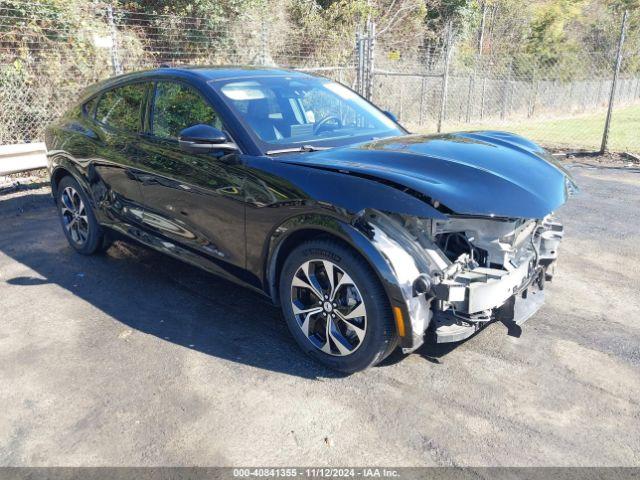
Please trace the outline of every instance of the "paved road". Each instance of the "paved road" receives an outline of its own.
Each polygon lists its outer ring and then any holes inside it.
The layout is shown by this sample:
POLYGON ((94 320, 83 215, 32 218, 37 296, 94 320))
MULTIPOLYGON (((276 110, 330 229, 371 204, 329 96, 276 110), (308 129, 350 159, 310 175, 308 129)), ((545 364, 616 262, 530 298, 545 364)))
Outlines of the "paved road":
POLYGON ((0 198, 0 465, 401 465, 640 465, 640 172, 576 167, 574 172, 584 192, 559 212, 567 227, 557 276, 550 288, 547 305, 525 325, 520 336, 508 335, 504 324, 495 324, 459 346, 425 347, 410 356, 395 355, 382 366, 349 377, 339 376, 318 366, 299 352, 276 310, 256 295, 155 253, 119 243, 105 255, 86 258, 73 253, 65 241, 45 189, 0 198))

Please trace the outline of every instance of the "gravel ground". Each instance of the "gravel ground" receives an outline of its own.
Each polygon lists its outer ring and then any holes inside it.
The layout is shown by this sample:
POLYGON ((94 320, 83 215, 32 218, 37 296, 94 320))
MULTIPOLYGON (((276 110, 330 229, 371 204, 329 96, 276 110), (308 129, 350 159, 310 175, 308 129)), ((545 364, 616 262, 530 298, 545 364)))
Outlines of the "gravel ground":
POLYGON ((567 229, 555 280, 549 287, 547 305, 516 334, 497 322, 460 345, 425 346, 410 356, 395 354, 381 366, 350 376, 340 376, 315 364, 297 349, 277 311, 257 295, 153 252, 117 242, 104 256, 81 257, 67 246, 46 187, 17 190, 0 197, 0 465, 64 466, 235 465, 359 465, 640 466, 640 170, 625 167, 580 165, 571 167, 583 192, 558 212, 567 229))

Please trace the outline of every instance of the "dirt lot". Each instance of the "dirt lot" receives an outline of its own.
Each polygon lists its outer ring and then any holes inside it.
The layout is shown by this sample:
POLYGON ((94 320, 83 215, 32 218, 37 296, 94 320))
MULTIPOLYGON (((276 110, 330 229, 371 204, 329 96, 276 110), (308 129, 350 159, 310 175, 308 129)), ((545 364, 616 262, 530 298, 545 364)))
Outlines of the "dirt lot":
POLYGON ((508 335, 505 325, 494 324, 459 346, 425 347, 407 357, 395 353, 384 365, 346 378, 325 370, 301 354, 288 333, 277 310, 252 293, 150 251, 118 243, 102 256, 83 258, 67 247, 46 187, 0 195, 0 465, 475 465, 640 465, 640 170, 621 166, 598 168, 579 165, 572 168, 583 193, 558 212, 568 231, 546 306, 519 331, 508 335))

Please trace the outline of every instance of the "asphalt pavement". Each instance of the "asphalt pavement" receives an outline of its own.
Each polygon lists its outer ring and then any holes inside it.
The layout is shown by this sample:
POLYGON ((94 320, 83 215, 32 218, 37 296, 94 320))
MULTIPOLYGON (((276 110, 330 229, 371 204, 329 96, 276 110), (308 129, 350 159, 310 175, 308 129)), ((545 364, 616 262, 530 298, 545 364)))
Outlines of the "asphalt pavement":
POLYGON ((243 465, 298 466, 348 465, 441 466, 640 466, 640 171, 627 168, 596 168, 577 164, 571 168, 583 192, 557 212, 567 228, 555 279, 547 288, 547 304, 518 331, 496 322, 461 345, 426 345, 408 357, 396 352, 380 366, 347 377, 323 368, 300 352, 289 334, 278 310, 254 293, 149 250, 119 242, 102 255, 83 258, 66 244, 46 186, 0 195, 0 465, 59 466, 243 465))

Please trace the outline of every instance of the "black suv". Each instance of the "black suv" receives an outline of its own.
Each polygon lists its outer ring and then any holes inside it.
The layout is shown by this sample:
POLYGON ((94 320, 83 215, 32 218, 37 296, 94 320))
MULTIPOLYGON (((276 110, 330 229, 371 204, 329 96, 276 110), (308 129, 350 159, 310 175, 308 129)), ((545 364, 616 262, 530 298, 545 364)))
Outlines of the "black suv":
POLYGON ((501 132, 474 132, 432 136, 409 135, 390 113, 381 111, 349 89, 330 80, 284 70, 236 68, 166 68, 115 77, 86 90, 77 105, 46 130, 51 185, 65 234, 75 250, 86 255, 105 249, 115 235, 135 241, 262 292, 281 306, 292 333, 303 350, 334 369, 351 372, 376 364, 398 346, 406 353, 418 348, 428 336, 439 343, 463 340, 494 319, 522 323, 542 305, 544 281, 551 279, 563 227, 550 216, 576 185, 546 151, 521 137, 501 132))

